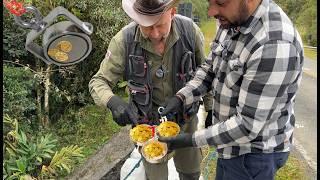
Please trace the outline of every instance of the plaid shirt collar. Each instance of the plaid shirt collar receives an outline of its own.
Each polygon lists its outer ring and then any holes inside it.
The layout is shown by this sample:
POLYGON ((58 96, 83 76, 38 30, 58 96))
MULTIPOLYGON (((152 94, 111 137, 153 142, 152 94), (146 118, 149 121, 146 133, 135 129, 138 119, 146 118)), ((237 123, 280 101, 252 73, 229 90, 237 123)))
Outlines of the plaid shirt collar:
POLYGON ((251 32, 252 29, 263 15, 268 11, 269 7, 269 0, 262 0, 260 5, 258 6, 256 10, 248 19, 240 28, 239 32, 243 34, 247 34, 247 33, 251 32))

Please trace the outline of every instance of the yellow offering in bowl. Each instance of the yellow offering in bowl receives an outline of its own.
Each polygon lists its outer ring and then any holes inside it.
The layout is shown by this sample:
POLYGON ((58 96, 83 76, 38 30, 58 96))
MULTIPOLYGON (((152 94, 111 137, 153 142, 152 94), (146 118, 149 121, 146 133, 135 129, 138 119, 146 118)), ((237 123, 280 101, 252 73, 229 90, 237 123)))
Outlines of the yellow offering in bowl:
POLYGON ((175 136, 180 133, 180 128, 178 124, 174 122, 170 121, 164 121, 166 122, 162 122, 157 128, 157 131, 160 136, 165 137, 170 137, 175 136))
POLYGON ((167 151, 167 146, 166 144, 153 139, 151 139, 144 144, 142 148, 142 154, 148 162, 153 163, 157 163, 161 162, 162 158, 166 155, 167 151))
POLYGON ((130 134, 131 140, 139 145, 141 145, 148 140, 152 138, 153 134, 152 130, 149 125, 145 124, 141 124, 134 127, 134 128, 130 130, 130 134))

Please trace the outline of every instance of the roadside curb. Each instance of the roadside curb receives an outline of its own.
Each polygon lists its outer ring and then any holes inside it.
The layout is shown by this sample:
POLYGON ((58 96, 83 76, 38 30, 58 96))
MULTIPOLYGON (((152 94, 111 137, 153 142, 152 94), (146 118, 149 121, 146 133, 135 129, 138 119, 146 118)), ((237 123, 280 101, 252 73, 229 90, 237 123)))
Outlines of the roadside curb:
POLYGON ((94 154, 89 157, 81 166, 75 169, 73 173, 69 175, 66 179, 71 180, 100 180, 104 179, 113 180, 118 178, 121 166, 132 151, 134 147, 133 143, 128 135, 131 126, 122 127, 120 131, 112 136, 104 146, 94 154), (108 173, 112 174, 107 178, 105 177, 108 173))

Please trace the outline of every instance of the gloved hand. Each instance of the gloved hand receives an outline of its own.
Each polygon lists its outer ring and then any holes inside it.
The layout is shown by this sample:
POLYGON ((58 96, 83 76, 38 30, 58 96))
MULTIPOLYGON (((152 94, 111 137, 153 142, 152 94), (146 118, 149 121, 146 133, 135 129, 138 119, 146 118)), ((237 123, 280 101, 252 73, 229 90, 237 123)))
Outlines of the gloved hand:
POLYGON ((179 98, 175 95, 166 102, 166 106, 163 111, 162 110, 161 116, 165 116, 171 113, 171 114, 175 114, 174 113, 182 111, 183 107, 183 103, 180 98, 179 98))
POLYGON ((188 133, 187 133, 178 134, 178 135, 174 137, 163 137, 159 136, 158 139, 159 141, 167 143, 168 147, 169 150, 173 150, 181 148, 190 147, 196 146, 192 144, 192 134, 188 133))
POLYGON ((114 121, 119 125, 122 126, 124 126, 128 124, 137 124, 137 119, 134 114, 134 113, 126 102, 119 97, 117 96, 112 96, 110 100, 108 101, 107 106, 111 111, 113 116, 114 121))
POLYGON ((212 125, 212 110, 210 110, 206 113, 208 113, 205 121, 205 128, 206 128, 212 125))

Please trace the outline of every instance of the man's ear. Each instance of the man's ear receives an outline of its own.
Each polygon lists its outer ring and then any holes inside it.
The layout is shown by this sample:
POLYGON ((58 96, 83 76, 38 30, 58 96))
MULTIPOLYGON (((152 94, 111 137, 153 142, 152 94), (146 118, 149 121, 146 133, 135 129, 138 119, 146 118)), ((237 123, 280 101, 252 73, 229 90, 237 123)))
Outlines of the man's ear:
POLYGON ((173 17, 176 13, 176 7, 173 7, 171 10, 171 13, 172 19, 173 17))

